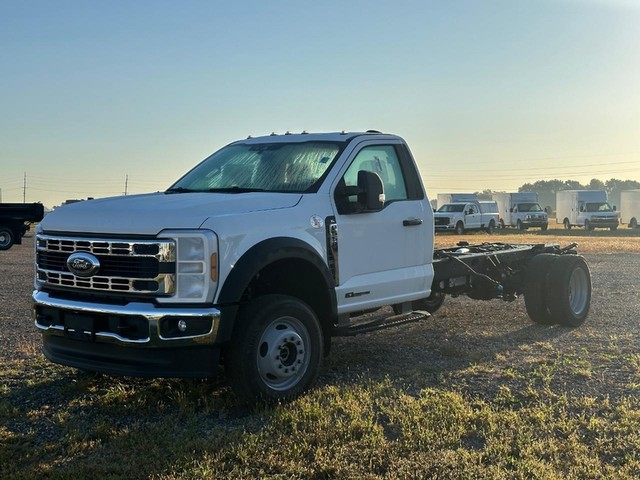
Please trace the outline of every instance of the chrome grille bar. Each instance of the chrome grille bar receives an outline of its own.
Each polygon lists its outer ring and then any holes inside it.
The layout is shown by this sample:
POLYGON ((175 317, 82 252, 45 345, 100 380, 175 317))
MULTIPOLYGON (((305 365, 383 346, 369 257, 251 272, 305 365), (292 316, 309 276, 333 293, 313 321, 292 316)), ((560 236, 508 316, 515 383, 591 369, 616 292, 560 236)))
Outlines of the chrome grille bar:
POLYGON ((36 238, 36 280, 40 285, 52 288, 89 290, 94 292, 165 296, 173 294, 175 290, 176 245, 174 240, 168 239, 139 240, 135 239, 110 239, 58 236, 39 234, 36 238), (69 256, 79 252, 85 252, 94 255, 104 265, 103 270, 90 277, 78 277, 67 269, 66 261, 69 256))

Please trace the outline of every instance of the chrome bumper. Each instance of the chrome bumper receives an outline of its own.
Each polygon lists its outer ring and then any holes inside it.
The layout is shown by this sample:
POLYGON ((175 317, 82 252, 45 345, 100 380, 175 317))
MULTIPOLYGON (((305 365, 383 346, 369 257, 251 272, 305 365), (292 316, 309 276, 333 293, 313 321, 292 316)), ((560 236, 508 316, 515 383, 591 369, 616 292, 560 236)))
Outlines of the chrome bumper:
POLYGON ((168 308, 149 303, 133 302, 123 305, 115 305, 71 300, 54 297, 45 292, 34 291, 32 297, 35 303, 34 308, 35 326, 43 332, 43 352, 48 359, 56 363, 86 370, 118 375, 157 377, 208 377, 216 375, 219 363, 220 345, 216 343, 220 322, 220 311, 215 308, 168 308))
POLYGON ((98 343, 109 343, 124 346, 133 346, 145 348, 213 345, 215 343, 220 322, 220 311, 216 308, 170 308, 158 306, 150 303, 132 302, 125 305, 115 305, 71 300, 52 297, 48 293, 35 290, 32 295, 34 303, 34 316, 35 326, 47 335, 54 335, 65 336, 70 327, 63 322, 47 321, 41 316, 43 310, 53 309, 67 315, 85 316, 90 318, 94 316, 117 316, 125 319, 130 318, 145 319, 148 326, 148 334, 139 338, 129 338, 124 335, 113 332, 96 329, 87 330, 75 328, 75 333, 90 335, 92 341, 98 343), (180 319, 185 321, 186 329, 184 333, 177 336, 162 335, 161 323, 166 319, 180 319), (188 331, 190 319, 211 321, 211 326, 206 332, 190 335, 188 331))

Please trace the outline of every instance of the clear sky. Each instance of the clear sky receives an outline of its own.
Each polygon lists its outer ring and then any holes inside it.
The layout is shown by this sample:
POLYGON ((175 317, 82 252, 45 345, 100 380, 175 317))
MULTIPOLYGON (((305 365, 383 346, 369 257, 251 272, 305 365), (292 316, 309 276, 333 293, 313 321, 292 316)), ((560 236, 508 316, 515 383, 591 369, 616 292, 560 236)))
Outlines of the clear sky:
POLYGON ((26 202, 41 201, 49 208, 67 199, 119 195, 126 190, 131 193, 161 190, 214 150, 238 138, 287 131, 358 131, 373 129, 402 135, 412 147, 430 197, 442 192, 516 189, 523 183, 556 178, 588 182, 591 178, 640 180, 640 0, 583 0, 291 1, 217 1, 161 0, 60 1, 0 0, 0 186, 3 202, 22 202, 26 175, 26 202))

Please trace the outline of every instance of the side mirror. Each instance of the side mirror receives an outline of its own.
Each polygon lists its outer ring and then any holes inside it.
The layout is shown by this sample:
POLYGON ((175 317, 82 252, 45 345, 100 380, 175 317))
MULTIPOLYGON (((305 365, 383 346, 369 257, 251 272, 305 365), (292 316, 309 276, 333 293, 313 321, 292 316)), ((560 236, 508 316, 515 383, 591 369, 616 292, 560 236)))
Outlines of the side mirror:
POLYGON ((360 170, 358 173, 358 187, 359 191, 358 196, 358 202, 363 209, 362 212, 373 212, 383 210, 385 199, 384 190, 382 181, 379 175, 374 172, 364 170, 360 170))
POLYGON ((584 206, 580 206, 580 212, 584 212, 585 211, 585 207, 584 206))
POLYGON ((617 211, 617 208, 615 204, 613 207, 613 210, 614 212, 617 211))
POLYGON ((513 213, 514 212, 514 208, 512 207, 509 209, 510 213, 513 213))

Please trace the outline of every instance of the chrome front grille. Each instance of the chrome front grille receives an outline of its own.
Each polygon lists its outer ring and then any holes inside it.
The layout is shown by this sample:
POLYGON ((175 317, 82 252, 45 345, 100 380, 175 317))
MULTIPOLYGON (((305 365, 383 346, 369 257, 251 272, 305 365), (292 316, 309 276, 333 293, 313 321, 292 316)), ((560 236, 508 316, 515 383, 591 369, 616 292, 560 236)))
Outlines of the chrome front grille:
POLYGON ((448 217, 435 217, 434 220, 435 225, 449 225, 450 221, 450 218, 448 217))
POLYGON ((175 290, 176 241, 170 239, 136 240, 83 238, 38 235, 36 241, 36 275, 39 286, 61 289, 79 289, 106 293, 113 292, 149 296, 165 296, 173 294, 175 290), (88 277, 77 276, 67 267, 67 259, 73 254, 81 252, 89 253, 99 260, 100 267, 96 273, 88 277))

